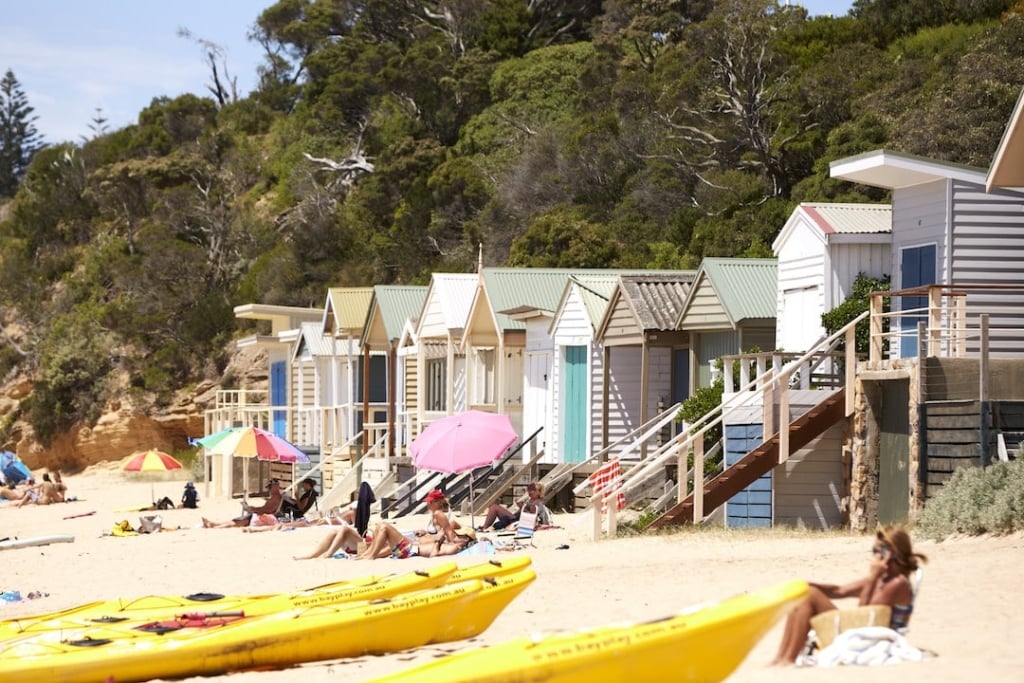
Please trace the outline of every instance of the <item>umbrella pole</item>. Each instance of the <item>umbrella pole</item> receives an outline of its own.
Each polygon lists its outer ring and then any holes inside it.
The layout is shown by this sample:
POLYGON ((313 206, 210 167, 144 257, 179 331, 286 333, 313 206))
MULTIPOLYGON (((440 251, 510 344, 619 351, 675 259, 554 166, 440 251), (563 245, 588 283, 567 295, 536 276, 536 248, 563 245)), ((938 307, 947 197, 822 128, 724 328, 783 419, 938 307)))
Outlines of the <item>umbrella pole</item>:
POLYGON ((475 508, 474 491, 474 471, 471 470, 470 475, 470 501, 471 523, 471 528, 476 529, 475 525, 474 512, 475 508))

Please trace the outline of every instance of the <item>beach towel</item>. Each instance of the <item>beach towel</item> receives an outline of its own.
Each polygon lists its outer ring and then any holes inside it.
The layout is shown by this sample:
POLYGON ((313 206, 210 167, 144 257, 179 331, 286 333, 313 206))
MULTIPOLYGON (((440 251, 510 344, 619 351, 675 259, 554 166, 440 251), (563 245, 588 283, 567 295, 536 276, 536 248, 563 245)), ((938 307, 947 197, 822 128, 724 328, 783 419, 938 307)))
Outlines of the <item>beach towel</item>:
POLYGON ((816 657, 816 664, 821 667, 828 667, 840 665, 871 665, 892 664, 907 661, 921 661, 926 656, 922 651, 910 645, 905 637, 890 628, 882 627, 862 627, 847 630, 839 634, 831 645, 821 650, 816 657))
POLYGON ((139 534, 132 528, 128 520, 123 520, 114 524, 111 533, 115 536, 134 536, 139 534))
MULTIPOLYGON (((595 495, 600 495, 607 491, 618 489, 621 485, 622 476, 618 459, 612 459, 599 467, 588 479, 595 495)), ((625 494, 620 490, 615 497, 616 510, 623 510, 626 506, 625 494)), ((607 511, 607 501, 603 500, 601 509, 603 513, 607 511)))

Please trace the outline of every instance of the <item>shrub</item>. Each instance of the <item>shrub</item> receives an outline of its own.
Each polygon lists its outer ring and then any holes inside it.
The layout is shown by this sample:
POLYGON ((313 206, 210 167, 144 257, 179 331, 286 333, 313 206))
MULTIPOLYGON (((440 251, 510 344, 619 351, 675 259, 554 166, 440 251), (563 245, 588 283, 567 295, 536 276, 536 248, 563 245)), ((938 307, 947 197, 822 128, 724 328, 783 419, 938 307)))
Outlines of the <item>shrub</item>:
POLYGON ((986 468, 976 467, 961 468, 926 505, 918 521, 918 527, 928 537, 939 540, 955 533, 978 535, 986 533, 1003 534, 1024 529, 1024 460, 1019 459, 1009 462, 999 462, 986 468))

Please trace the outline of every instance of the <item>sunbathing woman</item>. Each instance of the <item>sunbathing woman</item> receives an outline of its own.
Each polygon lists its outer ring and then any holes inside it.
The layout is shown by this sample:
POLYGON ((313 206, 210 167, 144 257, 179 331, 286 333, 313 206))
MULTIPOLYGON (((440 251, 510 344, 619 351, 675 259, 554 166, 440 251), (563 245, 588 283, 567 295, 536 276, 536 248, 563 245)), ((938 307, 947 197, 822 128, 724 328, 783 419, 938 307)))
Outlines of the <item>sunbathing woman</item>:
POLYGON ((809 595, 788 615, 779 651, 772 665, 788 665, 793 663, 806 643, 812 617, 820 613, 837 608, 831 599, 857 597, 860 605, 889 605, 892 609, 890 626, 895 629, 907 626, 912 608, 913 590, 909 576, 927 559, 924 555, 913 552, 910 536, 903 528, 888 526, 878 530, 872 552, 873 559, 868 575, 845 586, 811 583, 809 595))
POLYGON ((19 501, 17 506, 21 507, 26 504, 47 505, 65 501, 63 495, 52 481, 48 473, 44 473, 42 477, 42 481, 33 488, 25 491, 24 495, 19 501))
POLYGON ((475 538, 475 532, 471 529, 464 529, 447 517, 449 505, 444 493, 438 490, 432 490, 425 499, 431 515, 426 530, 417 530, 411 537, 384 520, 378 524, 373 533, 372 541, 369 546, 357 559, 378 559, 386 557, 402 559, 416 555, 427 556, 453 555, 467 547, 475 538))
POLYGON ((516 502, 517 510, 513 512, 498 503, 490 504, 484 523, 476 530, 483 531, 493 526, 496 530, 504 528, 519 520, 522 511, 528 506, 532 505, 536 507, 538 524, 551 524, 550 514, 544 503, 544 485, 539 482, 530 482, 526 488, 526 495, 522 497, 516 502))

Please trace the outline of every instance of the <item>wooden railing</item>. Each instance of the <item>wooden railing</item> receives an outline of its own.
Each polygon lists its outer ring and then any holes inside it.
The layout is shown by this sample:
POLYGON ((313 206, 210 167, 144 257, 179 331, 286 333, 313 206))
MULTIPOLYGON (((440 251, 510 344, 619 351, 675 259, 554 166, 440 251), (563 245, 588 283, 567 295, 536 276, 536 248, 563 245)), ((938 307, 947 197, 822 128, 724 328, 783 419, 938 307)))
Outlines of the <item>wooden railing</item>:
MULTIPOLYGON (((694 455, 692 468, 695 473, 703 472, 705 450, 704 437, 711 430, 723 424, 726 417, 747 405, 753 392, 761 393, 763 410, 763 434, 770 435, 777 430, 776 423, 787 426, 791 422, 789 392, 793 384, 800 385, 800 372, 809 378, 813 374, 812 370, 823 358, 834 358, 838 364, 836 350, 841 342, 845 342, 845 349, 841 357, 842 381, 845 386, 852 386, 855 378, 857 358, 855 344, 856 325, 868 318, 870 312, 864 312, 840 330, 821 341, 806 353, 783 364, 767 367, 730 394, 724 394, 721 404, 694 423, 690 424, 667 444, 622 475, 619 486, 608 487, 602 494, 591 497, 594 519, 595 537, 600 537, 602 506, 607 510, 607 534, 614 537, 616 521, 614 500, 622 492, 628 498, 653 477, 659 475, 674 457, 679 473, 687 473, 689 455, 694 455)), ((694 476, 693 519, 696 524, 704 519, 705 478, 694 476)), ((784 463, 790 455, 788 428, 779 430, 779 462, 784 463)), ((688 476, 679 476, 677 486, 677 505, 690 496, 688 476)), ((848 391, 844 411, 847 416, 853 413, 854 392, 848 391)), ((731 369, 724 375, 731 378, 731 369)))
POLYGON ((962 357, 980 355, 983 350, 994 355, 1020 356, 1020 343, 1024 337, 1024 285, 974 284, 948 285, 935 284, 910 289, 872 293, 870 297, 870 347, 869 362, 874 366, 888 359, 901 356, 916 356, 919 343, 924 342, 925 356, 962 357), (911 306, 895 311, 885 311, 885 302, 892 299, 899 299, 911 306), (898 350, 905 339, 914 339, 913 353, 901 354, 898 350), (987 315, 991 323, 986 326, 987 339, 982 340, 980 315, 987 315), (924 322, 924 338, 918 339, 918 326, 924 322))

